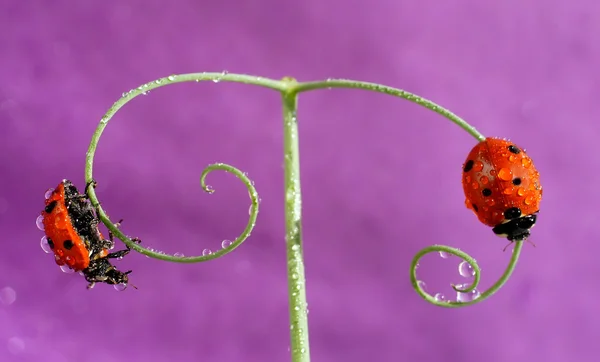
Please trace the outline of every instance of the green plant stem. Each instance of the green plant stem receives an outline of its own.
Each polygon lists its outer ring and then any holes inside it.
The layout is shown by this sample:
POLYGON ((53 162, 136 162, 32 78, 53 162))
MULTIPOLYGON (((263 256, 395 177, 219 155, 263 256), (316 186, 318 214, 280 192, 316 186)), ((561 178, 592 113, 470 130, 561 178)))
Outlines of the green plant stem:
MULTIPOLYGON (((298 133, 297 104, 297 92, 282 92, 284 139, 284 169, 285 191, 285 216, 288 286, 290 318, 291 346, 292 362, 310 362, 308 327, 308 323, 304 265, 302 241, 302 205, 300 179, 299 146, 298 133)), ((294 79, 287 78, 283 80, 294 84, 294 79)))
POLYGON ((320 81, 299 83, 292 89, 299 93, 313 90, 335 88, 352 88, 373 91, 399 97, 420 105, 441 115, 453 122, 480 141, 486 140, 484 136, 464 120, 452 112, 427 99, 403 90, 374 83, 342 79, 328 79, 324 81, 320 81))

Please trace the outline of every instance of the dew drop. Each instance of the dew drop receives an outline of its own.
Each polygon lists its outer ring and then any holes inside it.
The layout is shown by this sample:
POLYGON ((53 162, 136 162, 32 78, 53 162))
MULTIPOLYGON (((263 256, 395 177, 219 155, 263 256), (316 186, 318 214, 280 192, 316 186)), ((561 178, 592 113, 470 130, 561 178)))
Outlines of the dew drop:
POLYGON ((531 205, 533 202, 533 197, 530 195, 525 198, 524 203, 527 205, 531 205))
POLYGON ((474 190, 478 189, 479 187, 479 183, 475 182, 474 181, 471 185, 474 190))
POLYGON ((528 168, 530 167, 532 163, 531 159, 527 157, 523 157, 521 162, 523 167, 528 168))
POLYGON ((489 171, 489 173, 491 176, 495 176, 496 175, 496 171, 493 169, 489 171))
POLYGON ((230 245, 231 247, 232 242, 231 240, 227 240, 227 239, 222 241, 221 245, 223 249, 228 248, 230 245))
POLYGON ((487 176, 483 176, 480 178, 480 182, 484 185, 487 185, 489 182, 489 180, 487 176))
POLYGON ((115 290, 119 291, 123 291, 127 288, 127 284, 125 283, 118 283, 120 284, 116 284, 113 286, 115 290))
POLYGON ((511 154, 508 158, 510 162, 515 162, 516 160, 516 156, 511 154))
POLYGON ((504 189, 503 192, 506 195, 512 195, 514 192, 514 188, 512 187, 508 187, 504 189))
POLYGON ((418 280, 417 281, 417 286, 424 291, 426 291, 426 283, 424 281, 418 280))
POLYGON ((212 251, 209 249, 205 249, 202 251, 202 255, 205 256, 212 254, 212 251))
POLYGON ((468 174, 466 177, 465 175, 465 181, 466 183, 470 183, 472 179, 471 178, 468 174))
POLYGON ((517 195, 521 197, 523 197, 525 195, 525 191, 524 188, 521 187, 517 189, 517 195))
POLYGON ((436 295, 435 293, 434 299, 439 302, 445 302, 447 301, 445 295, 441 293, 437 293, 436 295))
POLYGON ((25 343, 21 338, 15 337, 11 337, 7 342, 7 348, 11 354, 16 355, 24 351, 25 347, 25 343))
POLYGON ((39 230, 44 231, 43 216, 41 215, 39 215, 36 220, 36 225, 39 230))
POLYGON ((460 275, 467 278, 472 277, 475 275, 475 269, 466 261, 464 261, 460 263, 458 268, 459 272, 460 275))
POLYGON ((474 163, 473 170, 477 172, 478 172, 482 171, 484 166, 482 162, 480 161, 478 161, 474 163))
POLYGON ((162 83, 162 81, 163 80, 159 79, 155 81, 155 85, 156 83, 157 85, 162 83))
POLYGON ((176 79, 176 75, 170 75, 169 77, 168 75, 168 80, 170 81, 174 81, 176 79))
POLYGON ((1 289, 0 290, 0 303, 4 304, 5 305, 9 305, 13 304, 16 300, 16 292, 13 288, 9 287, 5 287, 1 289))
POLYGON ((441 258, 447 259, 451 254, 448 253, 443 251, 439 251, 439 254, 441 258))
POLYGON ((69 274, 74 273, 74 270, 69 267, 70 266, 64 265, 60 265, 60 268, 62 272, 69 274))
POLYGON ((177 252, 173 254, 175 255, 173 256, 181 258, 184 257, 184 254, 180 252, 177 252))
POLYGON ((498 178, 499 178, 504 181, 511 181, 513 177, 513 174, 511 170, 507 168, 501 168, 498 172, 498 178))
MULTIPOLYGON (((474 289, 474 290, 468 293, 464 293, 458 292, 457 293, 456 301, 461 302, 468 302, 476 299, 480 297, 480 292, 476 289, 474 289)), ((469 286, 470 285, 466 284, 460 285, 460 284, 455 286, 460 289, 465 289, 469 287, 469 286)))
POLYGON ((48 240, 46 236, 42 236, 40 244, 42 249, 45 253, 51 253, 52 251, 52 250, 48 242, 48 240))
POLYGON ((50 189, 46 190, 45 195, 44 194, 45 198, 45 199, 49 199, 51 196, 54 190, 54 188, 48 188, 50 189))

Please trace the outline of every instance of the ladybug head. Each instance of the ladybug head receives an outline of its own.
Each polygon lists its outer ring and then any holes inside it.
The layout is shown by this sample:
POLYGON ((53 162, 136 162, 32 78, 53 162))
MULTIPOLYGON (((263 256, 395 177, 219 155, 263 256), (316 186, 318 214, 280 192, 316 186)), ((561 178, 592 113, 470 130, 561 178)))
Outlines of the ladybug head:
POLYGON ((529 237, 531 228, 535 225, 538 212, 532 213, 534 214, 520 216, 520 210, 513 208, 514 210, 510 209, 505 212, 506 220, 502 223, 497 225, 493 228, 493 232, 498 236, 507 238, 510 242, 517 241, 523 241, 529 237), (510 217, 515 216, 517 217, 510 217))

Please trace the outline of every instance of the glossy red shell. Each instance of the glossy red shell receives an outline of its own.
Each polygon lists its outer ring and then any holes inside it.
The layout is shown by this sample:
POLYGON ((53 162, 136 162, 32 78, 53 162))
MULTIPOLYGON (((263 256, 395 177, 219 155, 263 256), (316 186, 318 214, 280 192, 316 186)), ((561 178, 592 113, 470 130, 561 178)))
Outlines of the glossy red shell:
POLYGON ((46 201, 46 206, 55 201, 55 205, 51 212, 42 211, 44 230, 47 238, 51 240, 53 246, 52 249, 54 253, 57 265, 67 265, 72 269, 76 271, 80 271, 88 267, 90 262, 89 250, 84 239, 78 234, 73 225, 66 206, 64 184, 61 182, 46 201), (68 249, 64 247, 66 240, 72 241, 72 247, 68 249))
POLYGON ((473 211, 481 222, 489 226, 495 226, 505 221, 504 211, 514 207, 519 208, 522 215, 529 215, 539 211, 543 191, 540 183, 539 174, 531 159, 522 148, 507 140, 495 138, 487 138, 472 149, 463 165, 462 185, 466 198, 465 205, 473 211))

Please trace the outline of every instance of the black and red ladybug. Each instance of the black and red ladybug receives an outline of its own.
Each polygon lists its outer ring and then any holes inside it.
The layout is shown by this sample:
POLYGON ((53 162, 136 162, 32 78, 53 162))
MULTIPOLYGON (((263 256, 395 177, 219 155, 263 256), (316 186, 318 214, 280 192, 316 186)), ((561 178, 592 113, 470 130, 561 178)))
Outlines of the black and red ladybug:
MULTIPOLYGON (((55 189, 51 189, 46 192, 45 207, 35 224, 46 233, 42 240, 42 246, 45 251, 54 253, 56 263, 62 267, 81 273, 89 283, 88 289, 92 288, 96 283, 104 283, 114 285, 121 289, 129 284, 128 276, 132 271, 122 272, 111 264, 110 259, 119 259, 130 252, 130 248, 114 252, 109 252, 114 246, 113 235, 109 232, 109 240, 105 239, 98 227, 100 223, 96 211, 90 202, 86 194, 81 194, 71 181, 64 179, 55 189)), ((91 182, 85 187, 95 187, 95 182, 91 182)), ((136 237, 132 241, 141 242, 136 237)))

